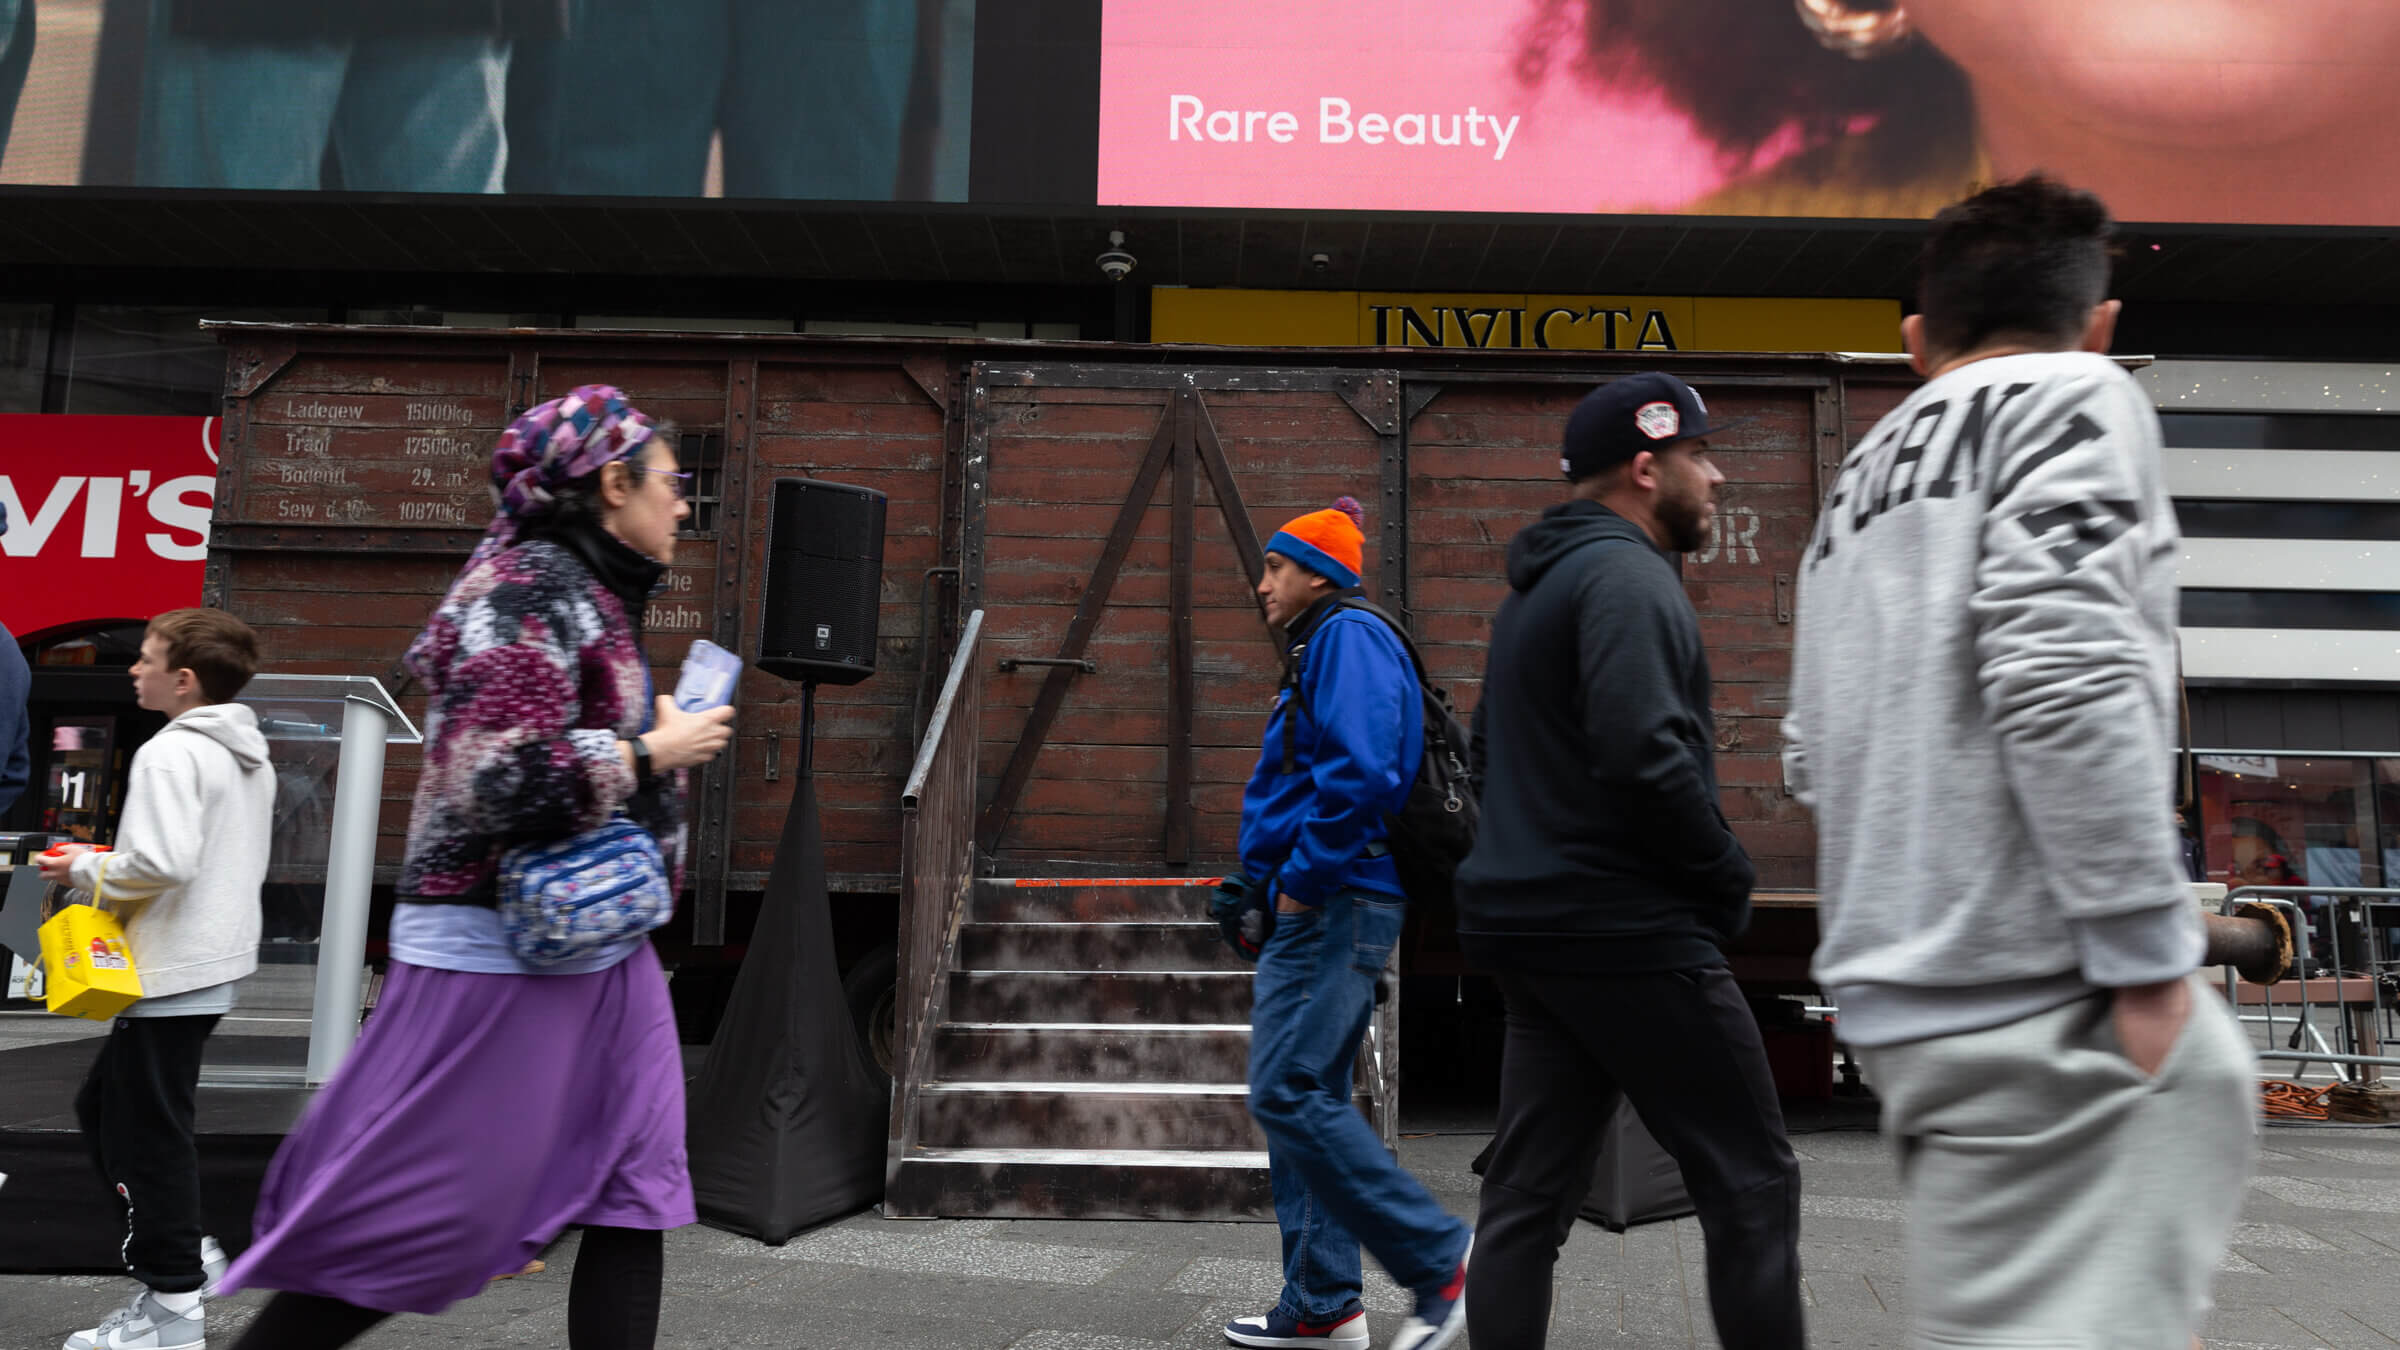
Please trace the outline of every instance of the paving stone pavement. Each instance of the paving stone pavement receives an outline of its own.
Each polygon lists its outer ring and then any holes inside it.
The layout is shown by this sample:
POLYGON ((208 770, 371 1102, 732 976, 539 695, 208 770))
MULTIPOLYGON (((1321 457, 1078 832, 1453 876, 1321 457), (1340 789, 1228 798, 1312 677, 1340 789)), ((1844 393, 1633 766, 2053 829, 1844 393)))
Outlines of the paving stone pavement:
MULTIPOLYGON (((868 1213, 807 1234, 778 1249, 700 1226, 670 1234, 661 1345, 676 1350, 833 1347, 909 1350, 1162 1350, 1219 1346, 1225 1320, 1264 1309, 1278 1285, 1275 1230, 1259 1224, 884 1220, 868 1213)), ((2400 1131, 2278 1128, 2272 1129, 2220 1282, 2207 1344, 2220 1350, 2321 1346, 2322 1350, 2393 1350, 2400 1345, 2400 1131)), ((1897 1188, 1884 1141, 1865 1131, 1795 1135, 1805 1173, 1803 1264, 1815 1347, 1902 1347, 1906 1301, 1897 1188)), ((1716 1347, 1707 1312, 1697 1224, 1687 1219, 1615 1235, 1579 1224, 1559 1263, 1553 1347, 1716 1347)), ((441 1318, 399 1317, 357 1343, 368 1350, 415 1346, 565 1346, 565 1306, 576 1241, 570 1234, 549 1254, 546 1274, 503 1282, 441 1318)), ((0 1277, 0 1350, 45 1350, 112 1308, 128 1286, 113 1277, 0 1277)), ((1476 1183, 1467 1166, 1485 1138, 1464 1132, 1406 1139, 1402 1158, 1455 1213, 1472 1216, 1476 1183)), ((1367 1298, 1376 1347, 1385 1346, 1408 1306, 1402 1292, 1371 1270, 1367 1298)), ((228 1350, 264 1296, 246 1293, 211 1306, 210 1344, 228 1350)))

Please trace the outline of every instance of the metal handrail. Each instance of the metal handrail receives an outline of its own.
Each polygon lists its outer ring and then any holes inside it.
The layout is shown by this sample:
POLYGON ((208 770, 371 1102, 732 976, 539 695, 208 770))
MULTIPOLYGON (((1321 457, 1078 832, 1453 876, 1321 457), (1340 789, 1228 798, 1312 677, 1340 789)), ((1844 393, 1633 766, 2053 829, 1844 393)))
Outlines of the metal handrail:
POLYGON ((887 1164, 887 1183, 918 1144, 921 1090, 929 1075, 934 1029, 946 1011, 949 977, 956 965, 960 931, 973 882, 978 748, 984 684, 977 666, 985 614, 979 609, 969 615, 902 795, 901 874, 893 1097, 887 1164))

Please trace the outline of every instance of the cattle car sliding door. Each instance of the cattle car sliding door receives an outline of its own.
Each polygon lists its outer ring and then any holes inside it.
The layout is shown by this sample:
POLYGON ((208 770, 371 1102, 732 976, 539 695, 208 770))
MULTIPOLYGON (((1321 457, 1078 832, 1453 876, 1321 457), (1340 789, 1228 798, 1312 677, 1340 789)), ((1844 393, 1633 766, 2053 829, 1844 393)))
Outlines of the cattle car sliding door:
POLYGON ((1371 418, 1360 406, 1397 388, 1392 380, 1340 370, 1176 369, 1048 364, 974 367, 969 398, 963 577, 965 607, 985 609, 988 660, 979 841, 1007 875, 1205 873, 1235 865, 1241 796, 1277 684, 1281 658, 1252 597, 1264 542, 1283 521, 1352 495, 1368 510, 1365 579, 1370 596, 1387 593, 1381 505, 1396 413, 1371 418))

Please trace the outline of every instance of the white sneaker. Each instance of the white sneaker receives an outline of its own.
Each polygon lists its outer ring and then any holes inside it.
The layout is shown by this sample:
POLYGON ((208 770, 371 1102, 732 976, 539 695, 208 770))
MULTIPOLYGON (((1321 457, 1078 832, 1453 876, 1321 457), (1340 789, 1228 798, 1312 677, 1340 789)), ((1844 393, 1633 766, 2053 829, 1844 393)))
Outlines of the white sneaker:
POLYGON ((1228 1344, 1260 1350, 1367 1350, 1370 1338, 1364 1308, 1355 1303, 1322 1324, 1313 1324, 1286 1316, 1279 1311, 1234 1319, 1224 1329, 1228 1344))
POLYGON ((1471 1236, 1452 1277, 1437 1290, 1419 1292, 1415 1312, 1403 1324, 1391 1343, 1390 1350, 1446 1350, 1465 1330, 1466 1315, 1465 1290, 1473 1243, 1471 1236))
POLYGON ((201 1251, 204 1279, 200 1292, 204 1300, 217 1298, 222 1279, 230 1264, 228 1255, 213 1236, 204 1236, 201 1243, 201 1251))
POLYGON ((63 1350, 205 1350, 204 1305, 196 1300, 188 1312, 176 1313, 163 1306, 155 1292, 144 1288, 126 1305, 92 1328, 77 1332, 66 1340, 63 1350))

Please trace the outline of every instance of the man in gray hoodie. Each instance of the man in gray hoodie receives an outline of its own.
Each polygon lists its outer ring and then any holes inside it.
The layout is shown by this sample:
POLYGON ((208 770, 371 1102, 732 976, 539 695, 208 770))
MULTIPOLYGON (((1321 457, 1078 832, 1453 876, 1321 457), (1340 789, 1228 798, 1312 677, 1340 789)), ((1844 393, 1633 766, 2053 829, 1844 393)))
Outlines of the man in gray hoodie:
POLYGON ((1785 758, 1787 782, 1818 818, 1822 933, 1813 966, 1883 1101, 1884 1129, 1898 1146, 1908 1212, 1913 1344, 2187 1349, 2205 1309, 2255 1151, 2255 1065, 2229 1008, 2194 977, 2203 939, 2173 826, 2178 527, 2162 476, 2160 423, 2135 381, 2105 356, 2119 303, 2105 298, 2111 223, 2099 200, 2036 177, 1988 189, 1935 217, 1920 265, 1919 308, 1903 332, 1924 385, 1852 449, 1827 495, 1803 563, 1785 758))
POLYGON ((195 1122, 195 1095, 205 1041, 234 1001, 235 983, 255 969, 261 924, 259 894, 267 868, 276 778, 252 708, 232 701, 258 667, 255 635, 236 617, 214 609, 178 609, 152 619, 132 671, 139 706, 170 715, 168 725, 134 755, 121 820, 112 851, 73 845, 41 862, 45 878, 89 893, 121 919, 143 997, 120 1014, 74 1103, 93 1161, 126 1212, 125 1263, 142 1286, 125 1307, 66 1341, 66 1350, 169 1349, 204 1345, 203 1301, 227 1263, 203 1230, 195 1122))

